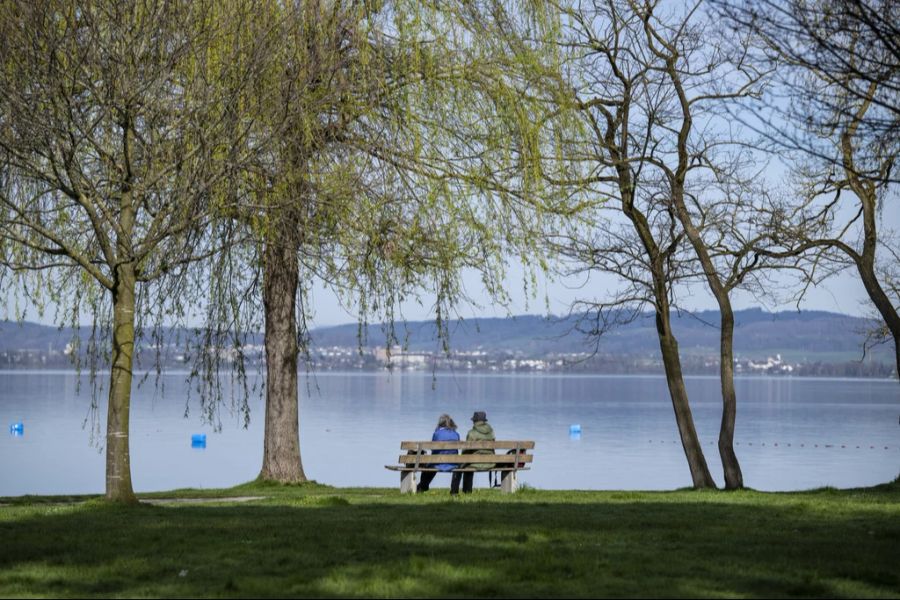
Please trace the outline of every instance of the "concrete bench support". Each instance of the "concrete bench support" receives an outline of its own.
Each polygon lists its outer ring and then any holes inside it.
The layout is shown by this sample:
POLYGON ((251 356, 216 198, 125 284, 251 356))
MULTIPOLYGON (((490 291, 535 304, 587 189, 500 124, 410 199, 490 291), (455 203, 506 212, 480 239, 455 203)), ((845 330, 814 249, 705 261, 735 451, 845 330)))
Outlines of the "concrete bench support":
POLYGON ((501 471, 501 491, 504 493, 515 493, 518 487, 517 480, 517 471, 501 471))
POLYGON ((405 494, 409 493, 416 494, 416 482, 415 471, 401 471, 400 493, 405 494))

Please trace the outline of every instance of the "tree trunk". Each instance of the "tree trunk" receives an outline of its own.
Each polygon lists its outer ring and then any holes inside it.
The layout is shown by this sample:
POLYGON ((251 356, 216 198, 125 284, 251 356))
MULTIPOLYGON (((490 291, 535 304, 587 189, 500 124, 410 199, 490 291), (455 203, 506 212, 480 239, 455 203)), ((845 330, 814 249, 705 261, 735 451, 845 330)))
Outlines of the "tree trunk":
POLYGON ((863 220, 863 239, 862 252, 858 254, 844 250, 854 261, 868 295, 883 319, 894 341, 895 353, 895 367, 900 381, 900 317, 897 310, 879 282, 875 269, 876 254, 878 241, 877 220, 877 187, 875 181, 861 178, 854 167, 854 156, 853 137, 861 120, 871 104, 871 100, 874 95, 875 87, 870 87, 869 96, 849 126, 841 135, 841 144, 843 164, 852 191, 858 198, 861 204, 863 220))
POLYGON ((682 373, 677 342, 668 323, 668 316, 657 311, 656 323, 662 356, 668 385, 682 444, 688 462, 694 489, 717 488, 709 471, 694 424, 682 373))
POLYGON ((718 446, 724 474, 726 489, 743 489, 743 476, 734 448, 734 434, 736 419, 736 393, 734 383, 733 336, 734 318, 729 296, 729 288, 722 284, 710 254, 684 203, 683 196, 683 187, 679 186, 673 199, 678 217, 700 261, 706 277, 709 289, 716 299, 720 312, 720 383, 723 407, 718 446))
POLYGON ((133 491, 130 464, 129 433, 129 419, 135 327, 135 276, 133 264, 127 263, 117 267, 117 279, 113 294, 114 313, 110 387, 109 391, 106 448, 106 499, 115 502, 136 503, 137 499, 133 491))
POLYGON ((734 449, 734 436, 736 417, 736 393, 734 383, 733 337, 734 319, 732 308, 726 297, 725 302, 719 302, 721 324, 720 347, 720 381, 722 394, 723 408, 718 445, 724 472, 725 484, 726 489, 743 489, 743 480, 742 471, 734 449))
POLYGON ((298 335, 296 315, 296 300, 299 278, 299 266, 294 238, 289 229, 289 220, 273 223, 276 230, 266 245, 264 268, 264 291, 266 368, 266 404, 263 464, 259 479, 283 482, 307 482, 302 466, 299 439, 298 374, 298 335))
POLYGON ((645 215, 635 207, 630 175, 626 167, 618 168, 621 184, 623 212, 633 224, 651 264, 650 271, 656 310, 656 327, 669 391, 682 444, 688 462, 694 489, 717 488, 709 471, 695 427, 683 378, 677 341, 671 330, 668 293, 670 283, 667 279, 664 267, 669 251, 674 251, 674 244, 671 250, 664 252, 659 248, 653 236, 653 232, 645 215))
POLYGON ((874 256, 870 258, 865 255, 856 260, 857 269, 863 284, 870 298, 882 317, 894 341, 895 355, 895 366, 900 376, 900 316, 882 287, 874 270, 874 256))
POLYGON ((875 265, 877 244, 876 199, 874 189, 868 189, 857 182, 854 192, 859 194, 863 209, 864 236, 862 254, 853 256, 859 275, 869 297, 882 317, 894 341, 895 355, 895 366, 900 379, 900 316, 882 287, 875 270, 875 265))

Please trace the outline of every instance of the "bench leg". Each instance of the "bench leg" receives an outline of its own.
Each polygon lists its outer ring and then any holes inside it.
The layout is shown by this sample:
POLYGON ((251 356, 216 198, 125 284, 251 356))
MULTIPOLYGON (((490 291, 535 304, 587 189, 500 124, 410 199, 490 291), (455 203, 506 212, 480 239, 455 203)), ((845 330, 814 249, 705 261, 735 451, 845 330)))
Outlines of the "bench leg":
POLYGON ((501 471, 501 493, 514 493, 517 489, 517 471, 513 470, 514 471, 501 471))
POLYGON ((414 471, 402 471, 401 474, 400 490, 401 494, 411 493, 416 494, 416 480, 414 471))

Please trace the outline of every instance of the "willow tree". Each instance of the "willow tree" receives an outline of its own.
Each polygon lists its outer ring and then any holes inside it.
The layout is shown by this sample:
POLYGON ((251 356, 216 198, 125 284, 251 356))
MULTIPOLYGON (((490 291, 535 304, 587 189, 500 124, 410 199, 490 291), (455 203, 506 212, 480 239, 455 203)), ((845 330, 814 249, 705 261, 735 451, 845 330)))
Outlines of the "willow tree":
POLYGON ((109 334, 109 350, 95 349, 110 365, 106 441, 106 499, 133 503, 129 447, 129 418, 136 326, 167 316, 182 317, 193 293, 186 267, 217 252, 229 225, 212 220, 212 207, 228 195, 228 179, 245 158, 237 153, 249 124, 239 111, 251 80, 255 41, 241 36, 241 22, 251 13, 249 4, 212 2, 96 1, 79 2, 4 0, 0 5, 0 261, 19 275, 17 283, 35 297, 48 299, 60 305, 63 317, 76 324, 84 311, 109 334))
MULTIPOLYGON (((264 318, 266 363, 266 406, 263 462, 259 479, 286 482, 305 482, 299 439, 298 365, 310 347, 306 323, 311 310, 308 293, 317 278, 358 311, 361 324, 373 318, 386 320, 388 347, 397 339, 393 327, 400 302, 425 290, 434 294, 434 315, 440 324, 463 294, 458 280, 465 265, 491 270, 480 261, 497 229, 468 228, 468 200, 449 185, 442 174, 431 168, 422 141, 436 118, 423 112, 421 99, 433 91, 431 84, 445 69, 434 60, 437 53, 419 36, 425 26, 414 18, 418 3, 319 2, 315 0, 297 3, 263 3, 247 28, 270 32, 281 42, 268 55, 261 77, 254 130, 245 142, 252 149, 263 139, 267 145, 242 172, 238 203, 225 212, 250 233, 261 280, 261 306, 246 307, 264 318)), ((212 300, 226 313, 232 310, 233 290, 212 300)))

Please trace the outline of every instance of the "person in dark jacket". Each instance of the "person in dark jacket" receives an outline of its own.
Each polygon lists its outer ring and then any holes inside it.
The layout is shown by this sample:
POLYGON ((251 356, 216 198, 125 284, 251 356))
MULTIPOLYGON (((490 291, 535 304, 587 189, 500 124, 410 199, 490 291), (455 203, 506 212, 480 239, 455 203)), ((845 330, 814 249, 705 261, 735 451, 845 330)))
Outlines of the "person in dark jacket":
MULTIPOLYGON (((494 432, 490 424, 488 424, 485 411, 476 411, 472 416, 473 425, 472 429, 467 433, 466 441, 495 441, 494 432)), ((473 485, 474 472, 470 472, 463 473, 463 493, 471 493, 473 485)), ((497 463, 476 463, 469 466, 476 469, 489 470, 495 467, 497 463)), ((465 451, 468 453, 493 455, 495 450, 489 449, 465 451)))
MULTIPOLYGON (((432 441, 460 441, 460 436, 456 430, 457 426, 451 417, 446 414, 442 414, 439 418, 437 427, 432 436, 432 441)), ((432 481, 438 472, 448 472, 455 468, 456 464, 447 463, 434 465, 437 471, 426 471, 421 473, 421 480, 417 487, 417 492, 424 492, 428 490, 432 481)), ((451 494, 456 495, 459 489, 461 473, 452 473, 451 486, 451 494)), ((433 450, 431 454, 458 454, 457 450, 433 450)))

